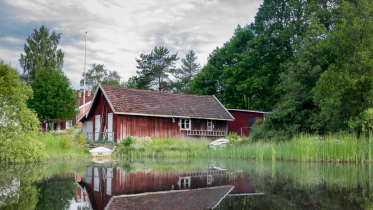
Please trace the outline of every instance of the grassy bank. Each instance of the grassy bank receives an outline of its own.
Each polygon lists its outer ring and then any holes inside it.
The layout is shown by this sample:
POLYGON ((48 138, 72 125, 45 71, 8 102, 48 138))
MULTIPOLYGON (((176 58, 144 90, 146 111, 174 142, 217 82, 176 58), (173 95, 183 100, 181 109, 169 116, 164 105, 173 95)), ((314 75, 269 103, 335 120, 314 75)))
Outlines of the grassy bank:
POLYGON ((208 148, 209 141, 201 140, 181 140, 166 138, 157 138, 153 139, 147 138, 137 138, 129 137, 117 145, 118 149, 115 155, 121 157, 168 157, 172 158, 179 157, 216 157, 238 159, 243 159, 270 160, 274 161, 279 160, 284 160, 304 162, 373 162, 373 138, 360 138, 358 139, 356 135, 343 133, 345 134, 341 134, 327 135, 322 137, 302 134, 285 143, 270 143, 262 142, 252 143, 249 139, 239 140, 232 144, 228 145, 224 148, 216 150, 212 150, 208 148))
POLYGON ((88 154, 89 149, 83 146, 87 141, 83 135, 84 134, 77 134, 73 132, 76 130, 72 130, 68 132, 47 132, 39 135, 37 139, 45 145, 45 151, 49 158, 50 159, 69 159, 81 157, 88 157, 89 153, 88 154))

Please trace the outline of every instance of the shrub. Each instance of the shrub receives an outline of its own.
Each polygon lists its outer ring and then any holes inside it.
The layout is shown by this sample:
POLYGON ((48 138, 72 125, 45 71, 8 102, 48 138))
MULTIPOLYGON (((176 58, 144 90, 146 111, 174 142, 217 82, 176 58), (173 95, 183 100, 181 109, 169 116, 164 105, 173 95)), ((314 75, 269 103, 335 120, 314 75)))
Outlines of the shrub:
POLYGON ((36 138, 38 132, 40 128, 40 123, 34 111, 30 110, 27 106, 26 101, 32 98, 33 94, 32 89, 20 81, 16 70, 0 61, 0 162, 15 162, 38 161, 46 158, 46 154, 44 152, 44 145, 37 141, 36 138))

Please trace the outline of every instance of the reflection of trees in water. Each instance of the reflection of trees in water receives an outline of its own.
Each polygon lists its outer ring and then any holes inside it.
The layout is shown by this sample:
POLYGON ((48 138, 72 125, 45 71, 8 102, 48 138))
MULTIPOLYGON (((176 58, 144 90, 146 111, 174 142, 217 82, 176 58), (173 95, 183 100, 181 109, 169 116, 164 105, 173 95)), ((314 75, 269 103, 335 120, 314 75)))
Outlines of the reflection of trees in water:
POLYGON ((262 187, 264 188, 265 195, 232 196, 228 196, 220 203, 216 209, 248 209, 252 210, 259 209, 321 209, 352 209, 372 209, 373 205, 373 192, 366 188, 361 188, 359 185, 354 188, 327 188, 326 183, 318 184, 312 187, 307 186, 301 187, 290 178, 286 178, 281 181, 282 177, 276 177, 274 180, 267 176, 262 177, 256 178, 255 182, 260 182, 262 187))
POLYGON ((75 196, 74 190, 76 187, 74 183, 74 178, 73 174, 69 177, 59 177, 57 176, 36 184, 39 194, 39 200, 35 208, 40 210, 45 209, 69 209, 70 202, 75 196))
POLYGON ((42 172, 46 169, 45 164, 41 163, 37 164, 20 164, 4 165, 0 165, 0 186, 11 186, 15 179, 19 180, 19 184, 18 196, 3 196, 5 203, 0 209, 17 209, 21 210, 28 209, 34 209, 38 201, 38 194, 37 189, 34 183, 38 180, 42 179, 43 175, 42 172))
POLYGON ((64 162, 52 161, 54 162, 49 162, 14 164, 10 164, 6 165, 0 164, 0 188, 4 186, 11 186, 14 180, 19 180, 19 189, 17 192, 19 196, 4 196, 0 197, 0 200, 5 200, 5 204, 0 207, 2 209, 17 209, 21 210, 30 209, 63 209, 64 203, 67 199, 71 200, 74 196, 73 192, 74 186, 74 177, 72 174, 68 174, 68 177, 61 176, 58 178, 53 175, 57 173, 65 174, 74 170, 75 171, 80 172, 86 168, 85 161, 62 161, 64 162), (49 202, 51 207, 45 207, 49 202), (53 192, 54 194, 54 198, 51 197, 53 192), (48 183, 53 185, 48 186, 48 183), (50 179, 49 177, 55 177, 50 179))

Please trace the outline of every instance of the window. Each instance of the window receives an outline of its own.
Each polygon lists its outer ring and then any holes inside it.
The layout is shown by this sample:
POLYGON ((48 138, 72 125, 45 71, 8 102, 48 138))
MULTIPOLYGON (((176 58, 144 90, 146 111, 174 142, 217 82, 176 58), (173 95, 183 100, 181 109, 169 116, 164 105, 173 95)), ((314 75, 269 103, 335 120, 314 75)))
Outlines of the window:
POLYGON ((208 131, 212 131, 212 120, 207 120, 207 129, 208 131))
POLYGON ((212 184, 212 175, 207 175, 207 186, 211 186, 212 184))
POLYGON ((178 183, 179 189, 188 188, 190 188, 191 182, 191 178, 189 177, 179 177, 179 181, 178 183))
POLYGON ((72 121, 70 120, 68 121, 66 121, 66 129, 70 129, 72 126, 72 121))
POLYGON ((180 119, 180 129, 183 130, 190 130, 191 126, 191 120, 189 119, 180 119))

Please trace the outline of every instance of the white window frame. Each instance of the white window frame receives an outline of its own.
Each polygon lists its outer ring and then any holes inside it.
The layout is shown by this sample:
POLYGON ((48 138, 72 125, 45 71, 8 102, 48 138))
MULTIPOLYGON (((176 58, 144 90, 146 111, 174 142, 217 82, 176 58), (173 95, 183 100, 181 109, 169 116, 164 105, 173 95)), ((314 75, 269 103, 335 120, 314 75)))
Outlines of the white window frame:
POLYGON ((212 120, 207 119, 207 129, 208 131, 212 131, 213 129, 213 127, 212 120), (209 127, 209 123, 210 121, 210 125, 209 127))
POLYGON ((66 120, 66 129, 71 129, 72 127, 72 120, 68 120, 67 122, 66 120), (69 125, 69 126, 68 127, 68 125, 69 125))
POLYGON ((179 124, 180 128, 180 130, 191 130, 191 119, 189 118, 180 118, 179 124), (188 123, 187 124, 189 124, 189 128, 184 128, 186 127, 185 125, 183 129, 182 126, 183 124, 186 125, 186 121, 187 120, 190 122, 188 123))

